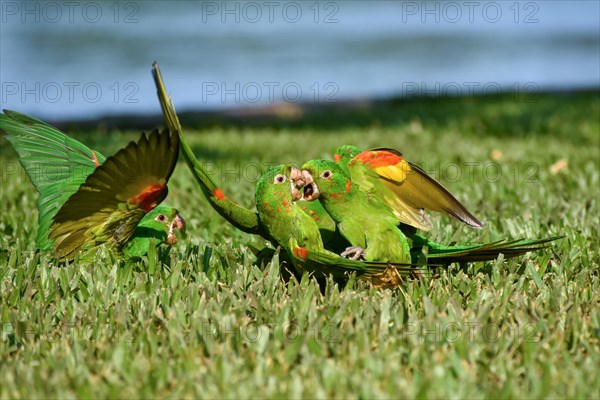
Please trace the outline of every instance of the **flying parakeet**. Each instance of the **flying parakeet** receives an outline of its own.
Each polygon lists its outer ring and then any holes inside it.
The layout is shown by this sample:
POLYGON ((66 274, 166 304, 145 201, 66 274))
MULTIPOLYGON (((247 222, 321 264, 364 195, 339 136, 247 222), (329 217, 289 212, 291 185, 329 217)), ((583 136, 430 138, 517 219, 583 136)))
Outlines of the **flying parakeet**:
POLYGON ((113 156, 107 158, 42 121, 20 113, 4 110, 4 114, 0 114, 0 128, 7 133, 6 137, 16 150, 19 160, 38 192, 38 217, 39 227, 36 239, 36 247, 41 250, 53 250, 56 257, 63 261, 72 260, 79 251, 87 251, 105 242, 122 252, 127 258, 143 256, 152 242, 170 244, 176 243, 174 229, 185 230, 185 222, 173 207, 157 205, 168 195, 167 182, 175 166, 178 154, 179 138, 177 134, 154 131, 148 136, 143 133, 138 143, 132 142, 113 156))
POLYGON ((517 256, 532 250, 544 248, 547 243, 558 238, 535 240, 502 241, 486 244, 446 246, 431 242, 421 235, 411 234, 407 238, 400 228, 401 217, 390 198, 377 180, 387 181, 385 177, 369 169, 376 169, 379 164, 375 162, 367 163, 360 159, 362 152, 347 164, 348 173, 339 165, 329 160, 313 160, 304 164, 299 180, 301 184, 295 183, 295 187, 304 186, 304 198, 311 200, 319 199, 323 206, 335 221, 341 233, 353 246, 344 255, 351 255, 355 258, 384 261, 419 264, 418 256, 423 248, 427 246, 428 260, 443 264, 466 261, 482 261, 494 259, 502 252, 507 258, 517 256), (353 179, 357 173, 359 184, 353 179), (365 168, 364 164, 370 164, 371 168, 365 168))

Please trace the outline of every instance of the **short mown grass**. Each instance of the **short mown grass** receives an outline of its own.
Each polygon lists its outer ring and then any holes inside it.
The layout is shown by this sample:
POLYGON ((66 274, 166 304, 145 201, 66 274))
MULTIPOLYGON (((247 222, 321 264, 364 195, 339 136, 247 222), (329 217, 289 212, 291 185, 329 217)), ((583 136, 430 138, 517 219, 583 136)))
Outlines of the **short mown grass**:
MULTIPOLYGON (((182 161, 171 179, 168 203, 177 207, 188 223, 188 236, 171 249, 164 248, 136 265, 124 265, 116 253, 101 249, 94 262, 78 262, 63 268, 51 267, 48 255, 35 253, 36 195, 4 138, 0 158, 2 168, 0 286, 2 336, 0 342, 0 398, 92 397, 303 398, 597 398, 600 388, 600 289, 599 279, 600 93, 593 93, 539 95, 532 99, 508 97, 422 100, 382 103, 366 109, 318 111, 299 120, 269 120, 204 125, 183 120, 189 142, 222 184, 224 192, 245 206, 254 207, 254 182, 267 165, 326 157, 339 144, 355 144, 365 148, 381 146, 397 148, 440 180, 486 223, 484 230, 472 230, 444 217, 435 216, 431 238, 444 243, 566 235, 549 249, 515 259, 455 266, 431 280, 410 280, 397 290, 376 290, 353 280, 343 289, 331 282, 321 286, 309 276, 283 281, 277 255, 268 265, 258 265, 249 246, 264 246, 264 240, 236 231, 209 207, 182 161)), ((107 155, 138 136, 138 132, 71 132, 73 136, 107 155)))

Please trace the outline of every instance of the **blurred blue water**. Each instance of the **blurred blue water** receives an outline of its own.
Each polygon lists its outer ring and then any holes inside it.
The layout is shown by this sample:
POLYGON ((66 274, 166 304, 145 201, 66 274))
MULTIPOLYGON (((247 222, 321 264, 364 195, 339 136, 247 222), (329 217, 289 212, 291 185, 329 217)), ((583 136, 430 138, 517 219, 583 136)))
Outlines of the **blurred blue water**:
POLYGON ((105 114, 132 113, 146 114, 159 112, 150 71, 151 62, 157 59, 178 109, 215 109, 264 105, 280 101, 327 102, 356 98, 427 94, 434 96, 444 94, 468 95, 474 92, 494 93, 521 90, 535 91, 600 86, 600 1, 518 1, 439 2, 361 1, 333 2, 324 1, 190 2, 145 1, 129 2, 63 2, 1 1, 0 6, 0 106, 30 113, 46 118, 87 118, 105 114))

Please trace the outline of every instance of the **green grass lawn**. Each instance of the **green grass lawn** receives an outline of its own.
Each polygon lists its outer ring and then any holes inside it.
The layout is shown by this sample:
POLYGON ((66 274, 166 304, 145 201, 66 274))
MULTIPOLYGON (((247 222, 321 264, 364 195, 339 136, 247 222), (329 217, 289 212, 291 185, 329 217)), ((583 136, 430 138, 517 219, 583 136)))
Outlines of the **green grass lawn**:
MULTIPOLYGON (((135 266, 123 267, 116 254, 100 250, 95 261, 62 268, 49 267, 49 256, 34 252, 37 213, 35 191, 3 138, 0 156, 2 179, 0 230, 0 286, 2 337, 0 344, 0 398, 82 397, 319 398, 490 398, 596 398, 600 392, 599 178, 600 174, 600 96, 599 92, 521 97, 447 99, 381 103, 360 109, 331 109, 314 111, 300 119, 254 120, 204 124, 200 121, 182 120, 189 141, 197 155, 214 172, 225 193, 247 207, 254 207, 254 182, 268 165, 327 157, 338 144, 394 147, 440 180, 487 225, 483 230, 474 230, 443 217, 435 216, 431 238, 446 243, 567 235, 548 250, 511 260, 455 266, 431 280, 407 281, 400 289, 379 291, 360 281, 341 288, 330 282, 322 290, 314 279, 282 281, 277 257, 268 265, 257 265, 248 245, 264 245, 264 240, 236 231, 209 207, 182 160, 172 176, 168 203, 177 207, 188 223, 188 236, 170 250, 163 249, 135 266)), ((131 132, 68 132, 104 154, 111 154, 139 135, 131 132)))

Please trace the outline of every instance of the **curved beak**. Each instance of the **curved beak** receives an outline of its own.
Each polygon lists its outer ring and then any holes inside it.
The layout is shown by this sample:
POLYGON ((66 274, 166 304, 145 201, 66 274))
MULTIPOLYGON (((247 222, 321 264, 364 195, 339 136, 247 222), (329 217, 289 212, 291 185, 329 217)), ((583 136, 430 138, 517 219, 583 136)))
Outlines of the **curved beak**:
POLYGON ((184 234, 186 231, 186 225, 185 221, 181 216, 180 214, 177 214, 174 220, 171 225, 172 228, 175 228, 181 230, 184 234))
POLYGON ((173 245, 177 243, 177 239, 174 233, 174 230, 177 229, 184 233, 186 232, 186 226, 185 221, 178 213, 170 225, 168 234, 165 243, 169 245, 173 245))
POLYGON ((318 199, 320 195, 320 193, 317 186, 314 182, 313 178, 309 171, 303 169, 301 172, 302 179, 304 183, 303 188, 302 200, 308 201, 312 201, 318 199))
POLYGON ((301 171, 294 167, 293 166, 290 174, 292 201, 297 201, 302 199, 302 195, 301 190, 305 183, 301 171))

